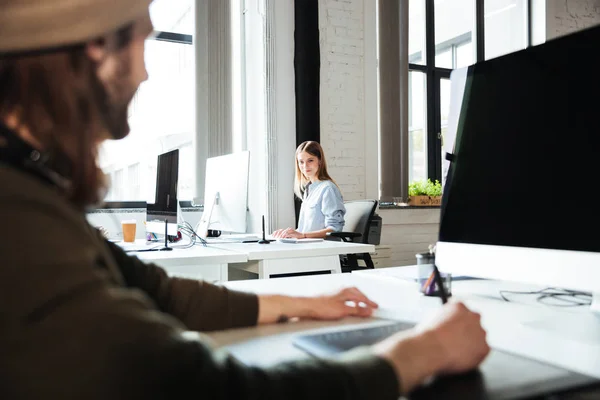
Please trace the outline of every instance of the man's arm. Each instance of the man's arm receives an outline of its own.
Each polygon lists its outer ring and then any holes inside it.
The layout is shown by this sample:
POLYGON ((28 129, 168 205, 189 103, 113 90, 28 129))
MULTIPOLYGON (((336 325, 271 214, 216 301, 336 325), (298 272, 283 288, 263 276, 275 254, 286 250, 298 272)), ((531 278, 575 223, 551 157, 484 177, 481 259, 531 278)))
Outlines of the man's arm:
MULTIPOLYGON (((223 350, 212 349, 202 335, 186 335, 181 324, 175 319, 154 309, 146 296, 139 291, 116 287, 106 278, 103 272, 81 263, 57 265, 53 267, 58 284, 47 286, 43 293, 36 293, 41 305, 27 318, 23 318, 16 332, 9 331, 2 335, 12 346, 5 347, 0 366, 7 374, 4 378, 9 384, 8 391, 16 397, 29 398, 47 397, 52 398, 111 399, 140 398, 147 399, 184 398, 193 394, 198 397, 227 400, 254 399, 396 399, 398 394, 397 381, 391 364, 364 351, 349 355, 338 361, 308 361, 284 364, 268 369, 260 369, 242 365, 223 350)), ((27 284, 24 280, 18 287, 27 291, 27 284)))
POLYGON ((333 294, 314 297, 294 297, 278 295, 257 295, 241 292, 233 291, 223 287, 196 280, 168 277, 163 269, 154 265, 141 262, 138 258, 127 255, 121 248, 111 242, 107 242, 116 261, 129 287, 140 288, 150 296, 161 310, 173 315, 185 323, 190 330, 209 331, 279 322, 294 318, 333 320, 349 316, 369 317, 377 306, 356 288, 347 288, 333 294))
POLYGON ((200 331, 211 331, 256 325, 258 318, 258 297, 253 294, 238 292, 197 280, 169 277, 163 269, 155 265, 142 262, 136 257, 131 256, 126 253, 118 246, 113 243, 106 241, 112 255, 119 267, 128 287, 141 289, 154 301, 159 309, 174 316, 183 322, 188 329, 200 331))

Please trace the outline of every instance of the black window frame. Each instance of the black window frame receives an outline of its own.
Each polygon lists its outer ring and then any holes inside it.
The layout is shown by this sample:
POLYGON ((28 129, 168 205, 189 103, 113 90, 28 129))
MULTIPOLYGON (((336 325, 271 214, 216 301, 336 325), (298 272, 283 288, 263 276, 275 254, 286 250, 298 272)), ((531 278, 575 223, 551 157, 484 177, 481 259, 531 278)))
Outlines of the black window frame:
POLYGON ((151 38, 153 40, 169 42, 173 43, 182 44, 193 45, 193 35, 187 34, 178 33, 166 31, 155 31, 151 38))
MULTIPOLYGON (((416 71, 424 73, 426 81, 426 109, 427 179, 442 181, 442 158, 440 84, 440 79, 450 79, 450 75, 453 69, 435 66, 435 54, 447 49, 451 49, 453 53, 453 64, 456 65, 456 48, 460 45, 472 41, 473 32, 469 33, 436 45, 435 40, 435 0, 425 0, 425 52, 426 56, 424 64, 416 64, 421 59, 420 52, 409 55, 409 72, 416 71)), ((475 4, 475 57, 476 63, 485 60, 485 31, 484 0, 473 0, 475 4)), ((532 46, 532 0, 527 0, 526 5, 526 47, 532 46)))

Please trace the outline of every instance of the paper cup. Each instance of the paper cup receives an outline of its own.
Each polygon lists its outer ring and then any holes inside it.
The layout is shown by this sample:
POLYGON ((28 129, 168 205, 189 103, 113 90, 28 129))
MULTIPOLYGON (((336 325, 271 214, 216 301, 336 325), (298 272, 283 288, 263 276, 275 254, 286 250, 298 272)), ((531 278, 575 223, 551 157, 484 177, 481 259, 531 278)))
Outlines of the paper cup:
POLYGON ((136 232, 137 223, 136 220, 125 220, 120 222, 122 222, 122 227, 123 241, 126 242, 135 242, 136 232))

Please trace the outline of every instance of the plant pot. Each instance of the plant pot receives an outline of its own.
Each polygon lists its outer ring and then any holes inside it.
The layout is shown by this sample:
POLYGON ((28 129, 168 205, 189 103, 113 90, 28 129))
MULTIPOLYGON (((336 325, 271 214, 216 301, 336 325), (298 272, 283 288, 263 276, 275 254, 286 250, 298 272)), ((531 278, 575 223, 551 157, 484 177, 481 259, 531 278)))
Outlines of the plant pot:
POLYGON ((442 196, 412 196, 409 198, 409 202, 408 204, 412 206, 441 206, 441 202, 442 196))

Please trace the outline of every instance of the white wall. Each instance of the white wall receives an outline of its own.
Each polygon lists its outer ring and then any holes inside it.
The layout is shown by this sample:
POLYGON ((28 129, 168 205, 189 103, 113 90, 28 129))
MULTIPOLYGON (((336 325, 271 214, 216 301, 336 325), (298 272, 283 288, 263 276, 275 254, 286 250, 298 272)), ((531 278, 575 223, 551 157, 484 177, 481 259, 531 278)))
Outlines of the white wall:
POLYGON ((367 179, 377 176, 377 140, 375 38, 375 0, 319 0, 319 18, 321 57, 321 143, 324 148, 331 175, 338 183, 346 200, 359 199, 369 197, 378 198, 378 179, 372 180, 367 179))
POLYGON ((399 210, 395 209, 383 210, 379 210, 378 213, 382 218, 383 226, 382 225, 381 247, 390 247, 389 259, 383 260, 379 266, 384 267, 410 265, 416 264, 416 254, 427 251, 429 245, 435 244, 437 240, 440 215, 440 209, 409 209, 399 210))
POLYGON ((600 23, 600 1, 596 0, 546 0, 546 30, 547 40, 551 39, 586 28, 596 25, 600 23))

